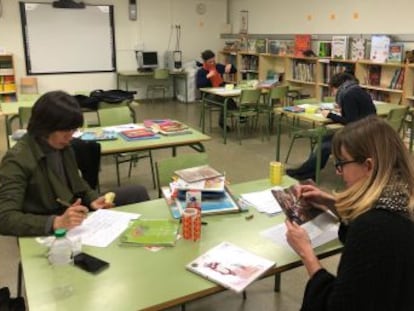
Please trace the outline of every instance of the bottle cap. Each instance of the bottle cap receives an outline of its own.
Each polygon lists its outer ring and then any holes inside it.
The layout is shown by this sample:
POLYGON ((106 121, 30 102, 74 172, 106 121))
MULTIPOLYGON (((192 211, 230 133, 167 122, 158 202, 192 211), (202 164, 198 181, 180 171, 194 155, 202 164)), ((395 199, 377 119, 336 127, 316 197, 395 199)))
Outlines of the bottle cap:
POLYGON ((54 236, 58 238, 60 237, 64 237, 66 234, 67 230, 63 228, 58 228, 60 229, 56 229, 54 233, 54 236))

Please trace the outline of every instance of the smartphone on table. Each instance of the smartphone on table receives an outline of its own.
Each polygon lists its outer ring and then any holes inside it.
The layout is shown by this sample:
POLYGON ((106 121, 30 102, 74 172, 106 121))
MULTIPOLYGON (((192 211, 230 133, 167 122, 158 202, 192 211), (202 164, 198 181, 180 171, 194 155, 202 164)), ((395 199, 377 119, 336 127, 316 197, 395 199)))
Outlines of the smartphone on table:
POLYGON ((100 259, 90 255, 82 252, 74 256, 74 265, 86 271, 91 273, 95 273, 95 274, 100 272, 106 268, 109 267, 109 263, 100 259))

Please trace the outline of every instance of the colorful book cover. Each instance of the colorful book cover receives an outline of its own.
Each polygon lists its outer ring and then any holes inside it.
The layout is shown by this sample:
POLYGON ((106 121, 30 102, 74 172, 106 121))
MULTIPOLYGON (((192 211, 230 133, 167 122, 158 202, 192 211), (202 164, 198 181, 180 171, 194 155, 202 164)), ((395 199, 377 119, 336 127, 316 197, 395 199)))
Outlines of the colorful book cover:
POLYGON ((366 42, 364 38, 353 38, 351 41, 351 60, 355 60, 353 61, 364 59, 365 57, 366 42))
POLYGON ((256 53, 266 53, 267 48, 267 44, 266 39, 260 38, 261 39, 256 39, 256 53))
POLYGON ((390 62, 401 63, 403 60, 403 44, 401 43, 390 43, 389 49, 388 62, 390 62))
POLYGON ((176 242, 179 225, 177 221, 165 219, 138 219, 132 221, 128 227, 122 234, 120 239, 121 243, 125 245, 146 246, 174 246, 175 242, 176 242))
POLYGON ((388 59, 390 43, 390 37, 382 35, 379 36, 375 35, 371 37, 371 43, 370 60, 374 62, 385 63, 388 59))
POLYGON ((207 279, 217 283, 238 293, 242 292, 246 287, 261 276, 269 269, 275 265, 275 262, 262 257, 228 242, 222 242, 186 265, 187 269, 207 279))
POLYGON ((208 165, 201 165, 203 166, 199 166, 180 170, 175 171, 174 173, 185 181, 189 183, 222 176, 223 174, 219 172, 213 168, 208 165))
POLYGON ((169 123, 174 122, 170 119, 147 119, 143 121, 143 123, 146 128, 150 128, 154 125, 162 125, 171 124, 169 123))
POLYGON ((122 135, 126 137, 131 139, 135 138, 150 137, 154 136, 156 134, 151 130, 143 128, 138 128, 140 129, 135 129, 127 130, 120 132, 122 135))
POLYGON ((318 56, 321 57, 330 57, 331 55, 332 42, 328 41, 322 41, 320 42, 319 43, 319 49, 318 56))
POLYGON ((380 86, 381 76, 381 66, 379 65, 373 65, 368 67, 368 84, 372 86, 380 86))
POLYGON ((348 37, 346 36, 333 36, 332 39, 332 44, 331 57, 335 59, 347 60, 348 44, 348 37))
POLYGON ((85 141, 100 141, 111 140, 115 140, 118 138, 117 133, 111 132, 100 132, 86 131, 81 135, 81 139, 85 141))
POLYGON ((247 52, 252 53, 256 53, 256 39, 248 39, 247 44, 247 52))
POLYGON ((268 40, 268 53, 276 55, 278 55, 280 54, 281 42, 278 40, 268 40))
POLYGON ((311 35, 310 35, 304 34, 306 35, 295 35, 294 46, 294 55, 298 57, 304 57, 303 52, 311 49, 311 35))

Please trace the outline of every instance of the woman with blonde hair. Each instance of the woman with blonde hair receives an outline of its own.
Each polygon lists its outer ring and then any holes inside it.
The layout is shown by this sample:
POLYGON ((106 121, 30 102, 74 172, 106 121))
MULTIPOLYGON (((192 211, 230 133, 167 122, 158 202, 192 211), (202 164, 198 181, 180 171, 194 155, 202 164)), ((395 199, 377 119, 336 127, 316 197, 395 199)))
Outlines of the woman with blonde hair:
POLYGON ((346 186, 344 191, 331 194, 326 193, 311 185, 298 186, 302 197, 311 203, 329 209, 338 215, 341 222, 339 237, 344 246, 336 276, 332 275, 322 267, 313 250, 308 236, 305 230, 295 223, 286 220, 287 232, 287 241, 301 258, 311 279, 307 283, 301 310, 414 310, 414 301, 411 290, 414 279, 414 166, 407 150, 397 133, 383 120, 375 116, 369 116, 346 126, 333 137, 333 153, 336 159, 335 165, 337 174, 342 176, 346 186))

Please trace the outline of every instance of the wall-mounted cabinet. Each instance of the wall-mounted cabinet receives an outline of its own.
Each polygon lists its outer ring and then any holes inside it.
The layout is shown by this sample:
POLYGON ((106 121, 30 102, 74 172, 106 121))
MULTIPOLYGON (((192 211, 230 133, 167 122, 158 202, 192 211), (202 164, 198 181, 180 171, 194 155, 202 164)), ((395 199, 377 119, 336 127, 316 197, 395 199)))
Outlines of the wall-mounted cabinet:
POLYGON ((0 102, 11 102, 17 100, 17 94, 16 81, 13 57, 13 55, 9 54, 0 54, 0 102))

